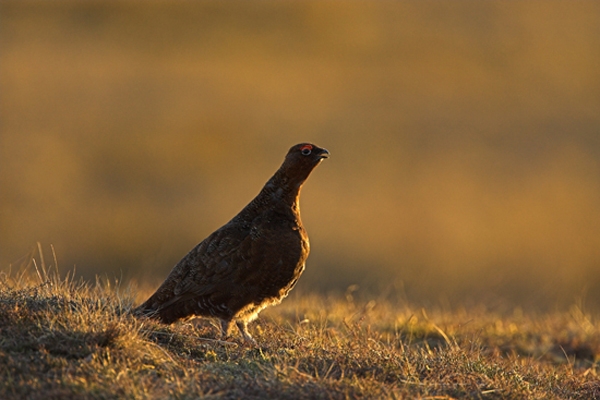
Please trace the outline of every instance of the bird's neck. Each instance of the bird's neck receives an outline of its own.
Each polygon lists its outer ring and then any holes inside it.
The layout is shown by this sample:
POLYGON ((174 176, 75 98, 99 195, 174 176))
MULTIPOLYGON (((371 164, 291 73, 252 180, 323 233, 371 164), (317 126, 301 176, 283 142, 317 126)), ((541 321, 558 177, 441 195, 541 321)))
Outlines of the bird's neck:
POLYGON ((272 201, 285 203, 287 206, 294 207, 298 207, 301 189, 305 179, 301 179, 294 175, 291 176, 285 172, 287 171, 279 169, 265 185, 259 196, 263 195, 272 201))
POLYGON ((300 174, 295 171, 291 171, 282 167, 272 176, 252 203, 259 207, 266 205, 272 207, 285 207, 291 209, 294 214, 299 214, 299 199, 302 186, 306 179, 308 174, 300 174))

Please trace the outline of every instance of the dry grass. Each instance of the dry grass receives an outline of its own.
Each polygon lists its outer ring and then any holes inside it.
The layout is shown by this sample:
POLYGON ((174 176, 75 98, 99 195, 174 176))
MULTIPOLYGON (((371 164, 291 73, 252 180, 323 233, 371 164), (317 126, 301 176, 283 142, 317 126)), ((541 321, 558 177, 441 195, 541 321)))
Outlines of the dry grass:
POLYGON ((416 310, 387 301, 355 301, 350 290, 346 296, 331 297, 296 294, 279 306, 266 311, 250 328, 261 347, 247 347, 238 338, 226 343, 217 339, 218 329, 205 319, 166 326, 147 320, 137 319, 128 314, 136 296, 108 283, 85 284, 36 267, 35 280, 26 274, 2 275, 0 282, 0 399, 50 399, 257 398, 483 398, 554 398, 585 399, 600 398, 598 363, 600 356, 600 330, 596 321, 575 307, 572 312, 530 316, 517 311, 510 315, 499 315, 483 310, 416 310))

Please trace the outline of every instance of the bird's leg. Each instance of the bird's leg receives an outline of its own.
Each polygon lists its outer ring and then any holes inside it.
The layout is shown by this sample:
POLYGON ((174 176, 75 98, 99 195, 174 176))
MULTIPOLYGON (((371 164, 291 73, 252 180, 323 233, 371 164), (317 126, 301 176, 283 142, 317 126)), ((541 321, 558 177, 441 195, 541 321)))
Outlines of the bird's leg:
POLYGON ((257 345, 256 341, 254 340, 250 334, 247 329, 247 322, 242 320, 239 320, 235 322, 242 335, 246 341, 246 342, 251 344, 255 346, 257 345))
POLYGON ((221 335, 223 340, 227 339, 230 325, 231 325, 231 320, 220 320, 221 324, 221 335))

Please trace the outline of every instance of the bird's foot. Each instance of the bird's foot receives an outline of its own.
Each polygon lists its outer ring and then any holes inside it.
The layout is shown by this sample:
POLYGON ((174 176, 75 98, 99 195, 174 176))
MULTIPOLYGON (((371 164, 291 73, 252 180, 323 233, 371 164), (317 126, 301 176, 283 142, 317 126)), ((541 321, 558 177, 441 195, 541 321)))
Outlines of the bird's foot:
POLYGON ((236 321, 236 324, 242 335, 246 343, 250 345, 255 347, 257 346, 257 342, 255 340, 250 334, 247 329, 247 323, 244 321, 236 321))
POLYGON ((223 340, 225 341, 230 338, 228 333, 231 324, 231 320, 220 320, 221 326, 221 340, 223 340))

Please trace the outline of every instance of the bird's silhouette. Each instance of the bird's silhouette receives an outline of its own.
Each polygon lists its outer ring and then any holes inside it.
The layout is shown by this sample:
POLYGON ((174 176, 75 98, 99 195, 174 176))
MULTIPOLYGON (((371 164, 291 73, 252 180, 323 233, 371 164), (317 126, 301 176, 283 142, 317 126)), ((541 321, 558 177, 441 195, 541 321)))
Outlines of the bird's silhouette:
POLYGON ((309 252, 309 239, 300 219, 299 197, 302 186, 314 168, 330 154, 327 150, 310 143, 301 143, 290 148, 281 166, 254 199, 231 220, 201 242, 176 264, 166 279, 153 295, 133 312, 138 314, 156 318, 165 323, 171 323, 190 316, 201 316, 218 318, 221 322, 222 336, 227 337, 231 322, 235 322, 246 342, 256 343, 248 331, 247 326, 265 307, 279 303, 294 286, 304 269, 309 252))

